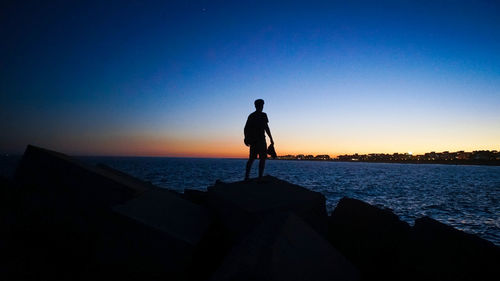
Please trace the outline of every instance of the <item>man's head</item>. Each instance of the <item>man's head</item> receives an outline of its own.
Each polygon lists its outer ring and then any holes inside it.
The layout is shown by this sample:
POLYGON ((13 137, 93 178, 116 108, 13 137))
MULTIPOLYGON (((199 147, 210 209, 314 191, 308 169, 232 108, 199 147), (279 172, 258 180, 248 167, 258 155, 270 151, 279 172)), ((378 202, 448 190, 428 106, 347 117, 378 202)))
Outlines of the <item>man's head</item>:
POLYGON ((258 100, 255 100, 254 104, 257 111, 262 111, 264 106, 264 100, 260 99, 256 99, 258 100))

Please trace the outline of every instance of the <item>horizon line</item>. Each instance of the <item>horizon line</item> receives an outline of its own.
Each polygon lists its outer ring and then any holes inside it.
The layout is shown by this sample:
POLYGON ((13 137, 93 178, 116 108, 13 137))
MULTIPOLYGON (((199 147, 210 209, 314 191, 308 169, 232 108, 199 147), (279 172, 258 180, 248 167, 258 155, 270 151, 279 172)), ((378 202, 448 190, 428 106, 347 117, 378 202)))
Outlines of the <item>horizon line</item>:
MULTIPOLYGON (((77 153, 73 154, 62 152, 63 153, 73 157, 128 157, 147 158, 145 157, 154 158, 191 158, 214 159, 247 159, 249 156, 222 156, 194 155, 164 155, 142 154, 79 154, 77 153)), ((290 153, 284 153, 277 156, 280 157, 291 155, 293 156, 302 155, 308 156, 311 155, 315 156, 320 155, 327 155, 333 158, 340 156, 347 155, 353 155, 388 154, 390 155, 395 154, 423 155, 426 153, 440 153, 445 152, 454 153, 459 152, 470 153, 476 151, 487 151, 496 152, 500 151, 500 149, 478 149, 470 151, 461 150, 453 151, 449 150, 437 151, 431 151, 420 153, 411 153, 410 151, 402 152, 379 152, 361 153, 357 152, 351 153, 340 153, 336 154, 320 153, 316 154, 310 153, 300 153, 296 154, 290 153)), ((23 156, 24 152, 20 153, 1 153, 0 156, 2 157, 19 156, 23 156)), ((59 152, 61 151, 55 150, 53 150, 59 152)))

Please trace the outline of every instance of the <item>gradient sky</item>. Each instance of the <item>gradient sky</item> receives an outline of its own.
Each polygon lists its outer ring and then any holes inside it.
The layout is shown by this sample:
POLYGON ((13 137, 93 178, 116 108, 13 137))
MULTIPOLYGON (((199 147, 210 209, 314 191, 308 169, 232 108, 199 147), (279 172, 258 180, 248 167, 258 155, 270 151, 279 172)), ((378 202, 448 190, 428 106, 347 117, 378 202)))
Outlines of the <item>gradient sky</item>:
POLYGON ((345 1, 261 2, 193 1, 140 3, 136 1, 50 1, 13 1, 0 7, 0 153, 21 153, 29 143, 76 155, 138 155, 228 157, 245 157, 248 152, 243 143, 243 126, 256 98, 264 99, 278 154, 299 153, 336 155, 345 153, 454 151, 459 150, 500 149, 500 6, 497 1, 345 1))

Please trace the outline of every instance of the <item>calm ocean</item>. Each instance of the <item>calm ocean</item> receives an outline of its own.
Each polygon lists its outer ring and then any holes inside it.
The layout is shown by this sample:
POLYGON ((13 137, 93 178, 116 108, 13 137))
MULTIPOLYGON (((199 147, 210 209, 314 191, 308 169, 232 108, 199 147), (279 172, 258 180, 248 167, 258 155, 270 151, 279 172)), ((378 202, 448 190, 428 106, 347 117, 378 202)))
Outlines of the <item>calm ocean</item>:
MULTIPOLYGON (((333 210, 339 199, 345 196, 360 199, 375 205, 391 208, 402 219, 412 224, 416 218, 426 215, 470 233, 474 233, 500 246, 500 166, 467 166, 428 164, 403 164, 295 161, 274 160, 267 162, 265 173, 324 194, 327 200, 328 211, 333 210)), ((155 158, 151 157, 81 157, 83 161, 93 164, 103 163, 156 185, 176 190, 181 192, 186 188, 204 190, 218 179, 228 182, 243 180, 246 160, 240 159, 155 158)), ((258 163, 255 162, 252 173, 255 178, 258 163)), ((9 169, 3 168, 3 174, 9 169)))

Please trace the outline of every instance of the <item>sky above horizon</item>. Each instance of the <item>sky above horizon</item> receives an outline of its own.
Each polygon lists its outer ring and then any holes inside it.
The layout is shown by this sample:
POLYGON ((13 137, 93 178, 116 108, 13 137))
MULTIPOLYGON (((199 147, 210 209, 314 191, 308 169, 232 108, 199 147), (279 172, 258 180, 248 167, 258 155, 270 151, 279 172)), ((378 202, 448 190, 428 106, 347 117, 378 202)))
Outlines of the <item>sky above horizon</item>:
POLYGON ((447 151, 500 150, 500 3, 492 1, 307 1, 228 3, 224 1, 93 1, 36 1, 24 3, 13 1, 0 8, 0 75, 0 153, 22 153, 28 143, 75 155, 122 155, 220 157, 246 157, 249 149, 243 144, 243 128, 248 114, 254 110, 253 101, 259 97, 264 100, 278 154, 315 154, 374 153, 447 151))

